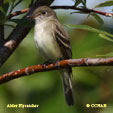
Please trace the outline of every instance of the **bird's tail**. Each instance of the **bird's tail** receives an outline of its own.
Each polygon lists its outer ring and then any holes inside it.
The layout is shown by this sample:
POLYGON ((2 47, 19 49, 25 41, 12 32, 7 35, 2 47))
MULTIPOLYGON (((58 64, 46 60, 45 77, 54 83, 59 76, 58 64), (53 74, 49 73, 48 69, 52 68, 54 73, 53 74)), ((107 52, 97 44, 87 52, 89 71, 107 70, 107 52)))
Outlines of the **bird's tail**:
POLYGON ((67 104, 69 105, 73 105, 74 103, 72 89, 71 79, 70 76, 71 78, 70 74, 71 74, 68 69, 63 69, 62 72, 62 79, 64 91, 65 99, 67 104))

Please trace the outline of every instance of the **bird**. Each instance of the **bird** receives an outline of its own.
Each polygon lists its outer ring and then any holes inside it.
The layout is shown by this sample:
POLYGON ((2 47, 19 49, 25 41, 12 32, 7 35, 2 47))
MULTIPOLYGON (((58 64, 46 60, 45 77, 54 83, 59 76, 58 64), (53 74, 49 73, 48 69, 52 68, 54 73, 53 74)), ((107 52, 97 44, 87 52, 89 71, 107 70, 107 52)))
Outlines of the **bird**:
MULTIPOLYGON (((47 6, 41 6, 37 8, 36 8, 32 14, 27 17, 33 20, 34 20, 35 24, 34 25, 34 41, 37 48, 40 54, 48 61, 50 60, 57 61, 60 59, 68 59, 72 58, 72 49, 70 44, 70 40, 68 35, 64 28, 60 23, 58 19, 55 11, 51 8, 47 6)), ((71 67, 67 67, 63 69, 60 69, 63 86, 65 98, 67 105, 71 106, 74 105, 74 101, 72 87, 71 77, 72 75, 72 69, 71 67)))

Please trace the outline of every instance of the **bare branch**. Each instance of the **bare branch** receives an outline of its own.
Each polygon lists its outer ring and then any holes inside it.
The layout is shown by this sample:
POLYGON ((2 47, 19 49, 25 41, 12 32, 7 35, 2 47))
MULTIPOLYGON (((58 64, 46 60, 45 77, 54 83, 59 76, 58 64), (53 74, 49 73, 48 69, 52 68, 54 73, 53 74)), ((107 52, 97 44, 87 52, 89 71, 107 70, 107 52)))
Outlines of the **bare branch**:
POLYGON ((29 11, 29 8, 28 8, 18 11, 12 13, 8 18, 9 19, 13 17, 18 15, 23 14, 29 11))
POLYGON ((96 10, 84 8, 81 8, 73 6, 51 6, 51 8, 56 9, 70 9, 77 10, 81 11, 85 13, 94 13, 102 15, 108 17, 112 17, 113 15, 113 13, 109 13, 96 10))
POLYGON ((52 70, 65 68, 69 66, 74 67, 79 67, 84 66, 86 67, 91 66, 89 67, 94 66, 113 66, 113 58, 82 58, 80 59, 74 59, 64 60, 57 62, 47 65, 43 64, 31 66, 21 69, 17 70, 18 71, 13 71, 0 76, 0 84, 6 83, 7 82, 16 78, 18 78, 30 75, 37 72, 41 72, 48 71, 52 70))

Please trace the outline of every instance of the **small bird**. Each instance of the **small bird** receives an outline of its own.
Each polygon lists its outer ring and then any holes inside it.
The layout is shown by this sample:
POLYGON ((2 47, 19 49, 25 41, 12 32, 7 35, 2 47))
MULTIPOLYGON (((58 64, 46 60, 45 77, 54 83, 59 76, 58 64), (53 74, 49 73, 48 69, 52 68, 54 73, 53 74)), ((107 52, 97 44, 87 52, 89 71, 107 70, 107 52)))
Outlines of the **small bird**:
MULTIPOLYGON (((70 43, 68 34, 67 33, 59 22, 57 18, 56 14, 52 9, 47 6, 41 6, 36 9, 35 10, 31 16, 28 16, 28 18, 30 18, 34 20, 35 21, 34 30, 34 39, 36 46, 37 47, 39 51, 46 60, 56 60, 56 61, 60 59, 68 59, 72 58, 72 51, 70 43)), ((72 91, 72 87, 71 80, 72 68, 70 67, 68 67, 64 69, 60 69, 60 70, 62 74, 62 79, 64 91, 66 103, 69 105, 73 105, 74 103, 72 91)))

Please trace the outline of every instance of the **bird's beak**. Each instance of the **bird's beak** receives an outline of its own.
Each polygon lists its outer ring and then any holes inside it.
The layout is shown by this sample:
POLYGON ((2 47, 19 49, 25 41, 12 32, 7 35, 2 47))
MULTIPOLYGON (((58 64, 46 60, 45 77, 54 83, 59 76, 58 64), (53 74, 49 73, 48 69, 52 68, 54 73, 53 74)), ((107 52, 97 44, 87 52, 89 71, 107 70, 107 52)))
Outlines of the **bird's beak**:
POLYGON ((30 15, 26 17, 29 19, 34 19, 36 17, 34 16, 30 15))

